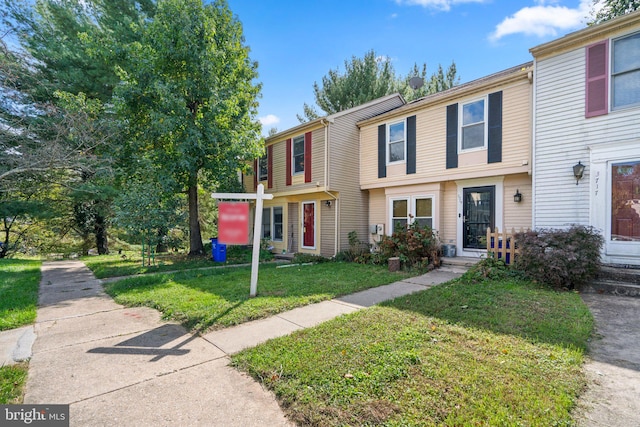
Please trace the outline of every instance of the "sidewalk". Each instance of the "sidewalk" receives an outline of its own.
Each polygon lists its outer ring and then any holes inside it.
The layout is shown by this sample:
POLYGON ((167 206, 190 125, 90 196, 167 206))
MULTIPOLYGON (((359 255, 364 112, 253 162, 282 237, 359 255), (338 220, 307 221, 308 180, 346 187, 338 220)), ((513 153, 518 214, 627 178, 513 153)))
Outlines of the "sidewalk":
POLYGON ((265 319, 210 333, 203 336, 192 335, 178 324, 162 321, 158 312, 145 307, 127 308, 117 304, 103 292, 101 282, 79 261, 43 263, 38 314, 35 329, 36 339, 30 364, 24 403, 70 404, 71 426, 148 425, 223 426, 289 426, 274 397, 251 378, 227 366, 229 361, 228 355, 268 340, 395 297, 422 290, 457 277, 462 272, 438 270, 424 275, 328 301, 299 308, 265 319))

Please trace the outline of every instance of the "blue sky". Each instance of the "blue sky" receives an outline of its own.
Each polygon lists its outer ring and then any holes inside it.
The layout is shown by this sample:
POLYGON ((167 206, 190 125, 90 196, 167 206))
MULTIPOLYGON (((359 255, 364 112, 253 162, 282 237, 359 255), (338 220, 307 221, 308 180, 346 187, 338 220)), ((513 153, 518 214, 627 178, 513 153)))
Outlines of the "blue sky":
POLYGON ((594 0, 301 0, 228 0, 229 6, 243 24, 246 43, 251 49, 251 58, 259 63, 259 81, 263 84, 259 112, 265 134, 272 126, 281 131, 299 124, 295 114, 302 114, 303 103, 314 104, 313 83, 320 80, 331 69, 344 70, 344 61, 353 56, 362 57, 371 49, 391 59, 397 74, 406 75, 414 63, 426 63, 428 75, 436 70, 439 63, 445 68, 455 61, 461 84, 531 60, 529 48, 585 27, 594 0))

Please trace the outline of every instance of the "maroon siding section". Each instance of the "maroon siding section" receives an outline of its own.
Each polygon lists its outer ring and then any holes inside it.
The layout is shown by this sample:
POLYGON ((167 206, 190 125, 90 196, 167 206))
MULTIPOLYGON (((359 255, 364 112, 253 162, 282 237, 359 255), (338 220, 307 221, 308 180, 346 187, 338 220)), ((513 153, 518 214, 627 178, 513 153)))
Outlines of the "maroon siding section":
POLYGON ((585 117, 592 117, 607 114, 608 110, 607 106, 608 94, 608 39, 586 47, 586 94, 585 117))

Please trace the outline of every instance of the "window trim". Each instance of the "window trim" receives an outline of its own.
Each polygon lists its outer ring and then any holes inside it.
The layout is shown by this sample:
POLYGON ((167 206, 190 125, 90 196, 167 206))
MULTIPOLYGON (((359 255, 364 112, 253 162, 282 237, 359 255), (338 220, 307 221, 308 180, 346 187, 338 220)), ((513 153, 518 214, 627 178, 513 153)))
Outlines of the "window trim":
POLYGON ((304 162, 305 158, 305 138, 304 134, 297 136, 292 138, 291 147, 291 175, 294 176, 299 175, 303 175, 305 171, 305 166, 304 162), (301 153, 303 159, 302 164, 302 169, 296 172, 296 164, 295 160, 296 156, 295 151, 296 142, 301 142, 302 146, 302 155, 301 153))
POLYGON ((640 31, 629 33, 609 40, 609 68, 607 71, 607 77, 609 80, 608 84, 609 88, 609 101, 608 99, 609 112, 620 111, 628 109, 640 107, 640 99, 634 103, 616 107, 614 104, 615 95, 614 84, 614 77, 635 72, 640 72, 640 65, 636 68, 619 73, 614 73, 614 63, 615 43, 626 38, 640 35, 640 31))
POLYGON ((434 194, 419 194, 415 195, 402 195, 389 197, 388 208, 389 208, 388 223, 387 229, 390 236, 395 230, 394 223, 394 219, 398 219, 401 217, 393 217, 393 205, 395 201, 407 201, 407 224, 408 226, 414 223, 417 218, 416 214, 417 200, 427 199, 431 199, 432 212, 430 217, 419 217, 422 218, 430 218, 432 224, 431 228, 435 230, 436 216, 436 198, 434 194))
POLYGON ((279 205, 273 206, 263 206, 263 216, 260 233, 261 239, 267 239, 273 242, 284 242, 284 207, 279 205), (282 236, 278 239, 275 238, 275 209, 277 208, 281 209, 282 213, 282 236), (264 224, 265 218, 269 218, 269 224, 270 236, 265 238, 264 231, 264 224), (268 215, 264 215, 266 210, 268 210, 268 215))
POLYGON ((268 151, 267 149, 264 156, 258 158, 258 180, 259 182, 263 182, 268 180, 269 173, 268 164, 268 151), (263 167, 264 166, 265 173, 263 176, 263 167))
MULTIPOLYGON (((405 119, 399 120, 392 122, 387 123, 386 125, 385 146, 386 162, 386 166, 406 163, 407 159, 407 128, 406 117, 405 119), (390 161, 390 146, 392 142, 390 140, 391 126, 403 123, 403 158, 400 160, 390 161)), ((399 143, 401 141, 394 141, 393 144, 399 143)))
POLYGON ((484 95, 484 96, 468 100, 469 101, 459 102, 458 113, 458 154, 484 150, 488 150, 488 118, 489 108, 488 95, 484 95), (483 146, 464 149, 463 146, 463 129, 468 126, 477 125, 479 121, 468 125, 464 125, 464 109, 465 105, 472 104, 480 101, 484 101, 483 118, 483 133, 484 139, 483 146))

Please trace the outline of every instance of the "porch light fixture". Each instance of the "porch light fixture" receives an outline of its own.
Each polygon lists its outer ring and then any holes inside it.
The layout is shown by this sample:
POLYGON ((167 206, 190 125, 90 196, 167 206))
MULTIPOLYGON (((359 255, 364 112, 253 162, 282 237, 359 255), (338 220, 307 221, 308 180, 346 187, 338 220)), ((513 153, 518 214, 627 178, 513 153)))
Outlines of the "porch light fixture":
POLYGON ((325 206, 330 207, 331 207, 331 202, 330 200, 326 200, 325 202, 325 206))
POLYGON ((578 164, 574 165, 573 168, 573 172, 576 179, 576 185, 578 185, 578 182, 583 176, 585 168, 585 164, 584 166, 579 160, 578 164))
POLYGON ((514 197, 514 202, 516 203, 520 203, 522 200, 522 195, 519 191, 519 189, 517 189, 517 190, 513 197, 514 197))

